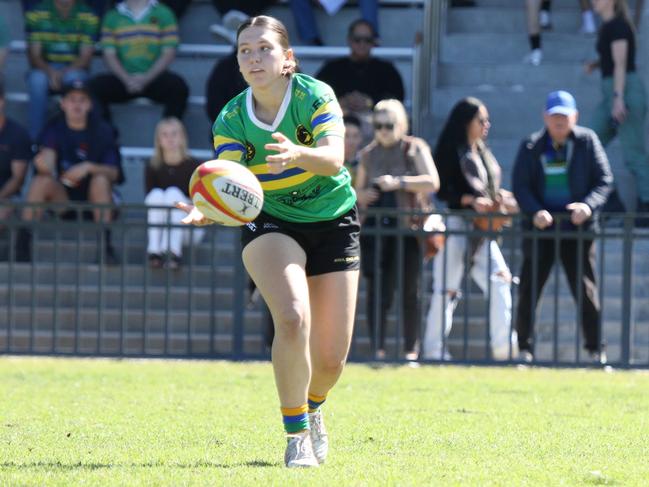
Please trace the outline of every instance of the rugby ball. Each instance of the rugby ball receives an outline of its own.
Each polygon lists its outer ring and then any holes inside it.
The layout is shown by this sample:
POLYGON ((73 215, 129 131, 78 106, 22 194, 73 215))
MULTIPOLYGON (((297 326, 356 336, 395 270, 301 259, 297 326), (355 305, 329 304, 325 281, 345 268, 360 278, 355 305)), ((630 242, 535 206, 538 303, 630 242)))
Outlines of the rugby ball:
POLYGON ((236 162, 216 159, 205 162, 198 166, 192 175, 189 185, 189 192, 194 205, 201 211, 205 217, 217 223, 227 226, 241 226, 254 220, 260 212, 263 206, 263 192, 259 181, 253 173, 244 166, 236 162))

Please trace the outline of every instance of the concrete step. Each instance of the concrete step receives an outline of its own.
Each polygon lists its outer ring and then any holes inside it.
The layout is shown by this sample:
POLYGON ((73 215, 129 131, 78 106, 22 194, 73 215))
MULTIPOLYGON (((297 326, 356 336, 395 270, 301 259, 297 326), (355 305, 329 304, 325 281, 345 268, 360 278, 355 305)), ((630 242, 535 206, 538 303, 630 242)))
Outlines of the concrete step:
MULTIPOLYGON (((478 6, 474 8, 453 8, 449 9, 447 20, 447 31, 452 33, 465 32, 485 32, 519 34, 527 29, 525 3, 508 6, 485 6, 482 2, 478 2, 478 6)), ((551 32, 571 34, 578 33, 581 26, 581 12, 576 2, 568 8, 552 7, 552 28, 551 32)))

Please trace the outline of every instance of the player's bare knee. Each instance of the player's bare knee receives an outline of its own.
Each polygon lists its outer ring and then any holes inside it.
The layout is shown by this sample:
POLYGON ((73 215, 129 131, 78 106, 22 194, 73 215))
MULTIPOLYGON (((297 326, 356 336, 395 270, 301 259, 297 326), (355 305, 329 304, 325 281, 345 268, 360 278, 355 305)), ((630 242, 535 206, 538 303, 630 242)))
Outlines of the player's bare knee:
POLYGON ((274 313, 274 318, 276 333, 277 335, 281 335, 290 340, 292 339, 296 339, 301 336, 305 336, 305 326, 306 324, 304 311, 298 307, 294 306, 286 307, 279 311, 274 313))
POLYGON ((346 361, 344 356, 342 357, 338 354, 331 353, 327 353, 319 359, 317 364, 313 361, 312 365, 315 369, 317 367, 318 371, 322 374, 329 375, 336 375, 340 373, 344 366, 346 361))

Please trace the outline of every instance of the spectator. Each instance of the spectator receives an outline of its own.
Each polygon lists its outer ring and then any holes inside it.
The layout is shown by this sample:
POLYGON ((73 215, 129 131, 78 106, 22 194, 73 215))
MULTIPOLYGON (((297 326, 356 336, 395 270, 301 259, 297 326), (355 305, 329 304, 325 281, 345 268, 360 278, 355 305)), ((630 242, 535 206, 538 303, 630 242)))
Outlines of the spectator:
POLYGON ((236 49, 234 51, 218 61, 210 73, 206 86, 206 102, 205 109, 208 118, 212 124, 220 112, 227 102, 235 96, 245 90, 247 86, 238 68, 236 49))
MULTIPOLYGON (((113 137, 113 131, 107 124, 89 115, 92 108, 92 103, 88 89, 81 80, 64 86, 60 104, 62 115, 54 118, 44 129, 40 142, 40 150, 34 159, 35 171, 27 196, 28 203, 40 203, 47 202, 60 203, 70 201, 112 204, 112 184, 120 183, 123 177, 120 164, 119 153, 113 137)), ((18 261, 31 261, 31 231, 22 228, 17 236, 16 257, 18 261)), ((106 230, 103 236, 105 245, 99 245, 99 249, 104 248, 103 261, 110 266, 119 263, 110 241, 110 231, 106 230)), ((94 222, 110 223, 112 219, 112 212, 101 208, 93 210, 94 222)), ((29 221, 42 218, 42 208, 24 208, 22 220, 29 221)), ((102 260, 98 253, 98 262, 102 260)))
MULTIPOLYGON (((29 162, 32 156, 30 139, 26 130, 17 123, 5 115, 5 99, 4 84, 0 78, 0 204, 5 204, 19 196, 25 179, 29 162)), ((11 206, 0 206, 0 222, 6 222, 13 210, 11 206)))
POLYGON ((182 246, 200 242, 203 232, 201 228, 191 229, 178 227, 185 213, 173 207, 176 202, 190 203, 188 188, 190 179, 199 163, 188 154, 186 130, 177 118, 166 118, 157 123, 155 133, 154 154, 145 170, 145 202, 146 206, 169 207, 169 210, 160 208, 148 209, 148 245, 147 250, 149 263, 153 268, 168 267, 175 270, 181 265, 182 246))
POLYGON ((236 35, 238 27, 249 18, 262 14, 266 9, 275 4, 277 0, 250 0, 243 2, 236 0, 211 0, 214 6, 221 16, 222 24, 214 24, 210 26, 210 32, 228 41, 233 47, 236 43, 236 35))
MULTIPOLYGON (((558 214, 569 212, 569 219, 563 221, 562 229, 575 230, 577 226, 588 230, 596 225, 595 216, 605 202, 611 189, 613 180, 606 154, 595 132, 577 125, 578 113, 574 98, 564 90, 548 94, 544 116, 545 128, 522 141, 513 169, 513 189, 522 211, 527 218, 524 222, 524 230, 546 231, 553 228, 558 214)), ((600 306, 594 269, 595 263, 595 249, 591 238, 578 239, 567 237, 559 240, 559 255, 573 295, 577 301, 577 286, 581 286, 582 309, 578 310, 585 339, 585 347, 593 361, 606 361, 600 347, 600 306), (584 273, 577 273, 581 264, 584 273)), ((516 323, 521 360, 532 361, 534 350, 533 330, 536 306, 555 259, 555 240, 544 238, 524 238, 523 243, 523 263, 520 277, 519 302, 516 323)))
MULTIPOLYGON (((588 73, 599 67, 602 75, 601 87, 602 97, 590 126, 597 134, 603 145, 607 145, 618 134, 626 166, 633 175, 636 182, 636 192, 638 197, 637 210, 641 212, 649 212, 649 168, 648 157, 645 146, 645 122, 647 110, 646 93, 643 81, 636 72, 636 38, 625 0, 595 0, 594 5, 596 12, 602 17, 603 23, 600 28, 597 41, 598 61, 587 63, 585 68, 588 73)), ((649 224, 645 219, 639 219, 638 224, 645 226, 649 224)))
POLYGON ((186 108, 189 90, 184 80, 178 75, 167 69, 174 58, 179 41, 176 20, 169 8, 152 0, 125 0, 106 14, 103 22, 101 41, 105 61, 111 73, 97 75, 91 81, 91 90, 102 105, 103 112, 106 118, 110 119, 107 104, 112 103, 122 103, 138 97, 145 97, 164 105, 163 117, 175 117, 181 120, 186 108))
POLYGON ((358 161, 359 154, 358 154, 362 141, 361 122, 359 118, 352 114, 343 117, 345 127, 344 156, 344 165, 348 170, 352 178, 352 185, 355 185, 356 173, 357 173, 359 160, 358 161))
MULTIPOLYGON (((541 35, 540 36, 541 29, 548 30, 552 28, 551 13, 551 0, 527 0, 526 4, 527 22, 528 32, 530 47, 530 52, 524 57, 524 62, 536 66, 540 65, 543 57, 541 35)), ((581 7, 582 23, 580 32, 584 34, 594 34, 596 31, 595 18, 589 0, 578 0, 581 7)))
MULTIPOLYGON (((290 5, 300 38, 306 45, 313 45, 322 46, 323 44, 315 18, 312 5, 310 0, 290 0, 290 5)), ((372 33, 372 43, 376 42, 379 36, 378 13, 378 0, 359 0, 358 2, 361 12, 362 19, 368 24, 372 33)), ((376 103, 380 98, 373 101, 376 103)))
MULTIPOLYGON (((510 334, 511 314, 511 275, 494 235, 488 234, 471 237, 450 234, 445 245, 434 260, 433 295, 428 313, 424 342, 424 358, 433 360, 450 359, 450 354, 444 347, 444 340, 450 333, 454 310, 461 296, 460 286, 465 269, 465 262, 469 262, 470 269, 466 269, 484 294, 489 293, 489 330, 492 358, 496 360, 506 360, 515 355, 510 334)), ((499 164, 485 143, 490 126, 488 110, 480 100, 473 98, 465 98, 457 103, 452 110, 439 137, 434 155, 440 175, 439 199, 446 202, 451 210, 471 209, 479 213, 498 211, 505 213, 517 212, 517 207, 512 194, 500 188, 501 170, 499 164)), ((460 216, 448 216, 447 230, 464 232, 481 229, 476 223, 472 224, 460 216)), ((492 228, 497 229, 502 220, 492 220, 492 228)))
MULTIPOLYGON (((105 12, 107 4, 114 3, 113 1, 101 0, 78 0, 87 5, 100 20, 105 12)), ((43 0, 21 0, 22 8, 25 15, 26 15, 28 11, 32 9, 39 4, 43 0)))
MULTIPOLYGON (((425 209, 431 193, 439 189, 439 178, 428 146, 422 139, 408 136, 407 112, 399 100, 382 100, 375 106, 373 118, 375 133, 375 139, 361 151, 355 186, 361 210, 371 206, 407 209, 425 209)), ((422 259, 420 246, 416 235, 406 235, 403 239, 403 254, 395 259, 398 248, 397 236, 383 236, 380 243, 381 255, 377 257, 375 237, 361 234, 361 270, 367 281, 367 319, 377 360, 385 358, 385 329, 388 311, 391 306, 396 286, 398 265, 403 265, 403 288, 401 297, 403 313, 402 317, 406 360, 417 360, 417 336, 419 328, 419 287, 422 259), (380 283, 379 317, 375 315, 375 288, 380 283)), ((412 216, 401 217, 399 222, 392 216, 382 218, 381 226, 399 226, 404 229, 412 228, 414 221, 412 216)), ((368 216, 363 223, 365 228, 376 226, 375 216, 368 216)))
POLYGON ((74 81, 87 79, 88 71, 94 50, 94 43, 97 33, 99 21, 89 8, 79 0, 45 0, 26 12, 28 55, 31 68, 27 78, 30 100, 30 120, 29 131, 33 141, 37 140, 46 120, 48 97, 49 92, 59 93, 63 85, 74 81))
POLYGON ((315 76, 330 85, 336 94, 345 113, 367 113, 379 100, 395 98, 402 102, 404 98, 403 82, 400 75, 394 66, 390 63, 371 56, 371 51, 376 41, 376 32, 371 23, 365 20, 356 20, 349 25, 348 34, 349 56, 328 61, 315 76))
POLYGON ((5 21, 3 17, 0 17, 0 79, 2 76, 5 62, 8 51, 9 41, 9 34, 7 26, 5 21))

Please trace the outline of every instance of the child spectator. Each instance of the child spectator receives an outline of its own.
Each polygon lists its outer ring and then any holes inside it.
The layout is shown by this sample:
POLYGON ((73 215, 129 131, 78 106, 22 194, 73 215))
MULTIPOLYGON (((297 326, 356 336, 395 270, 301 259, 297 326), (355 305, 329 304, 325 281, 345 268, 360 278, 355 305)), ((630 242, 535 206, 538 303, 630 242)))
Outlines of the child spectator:
POLYGON ((126 0, 107 13, 103 21, 101 40, 104 58, 110 73, 97 75, 91 81, 90 88, 102 106, 104 116, 110 120, 108 103, 122 103, 138 97, 145 97, 164 105, 163 116, 181 119, 186 109, 189 90, 184 80, 178 75, 167 69, 174 59, 179 40, 176 20, 170 9, 154 0, 126 0))
POLYGON ((158 123, 155 131, 154 154, 145 170, 145 202, 147 206, 168 207, 170 209, 154 208, 148 209, 148 260, 151 267, 158 268, 164 266, 175 270, 181 265, 182 246, 191 243, 190 238, 195 243, 199 242, 204 230, 200 228, 182 228, 169 225, 180 225, 184 212, 173 207, 176 202, 190 203, 188 188, 191 175, 199 164, 187 152, 187 134, 182 124, 177 118, 165 118, 158 123))
MULTIPOLYGON (((111 127, 94 117, 89 116, 92 106, 90 94, 85 84, 81 80, 73 83, 64 86, 60 105, 63 115, 53 118, 44 129, 40 141, 40 150, 34 159, 35 171, 27 196, 27 202, 32 203, 77 201, 108 205, 113 203, 112 185, 123 181, 118 148, 115 143, 111 127)), ((32 235, 28 229, 23 228, 19 232, 16 245, 16 260, 21 261, 30 261, 32 235)), ((110 241, 110 231, 106 230, 103 236, 105 245, 98 245, 104 249, 103 262, 109 265, 116 265, 118 261, 110 241)), ((98 208, 93 211, 94 222, 111 223, 113 215, 111 211, 98 208)), ((26 221, 39 220, 42 215, 42 208, 26 207, 21 217, 26 221)), ((102 256, 98 253, 97 261, 101 262, 102 256)))
POLYGON ((94 50, 94 44, 97 34, 99 23, 97 16, 80 0, 45 0, 26 12, 26 33, 28 48, 28 56, 31 69, 28 74, 27 81, 30 100, 29 119, 29 131, 33 141, 37 140, 46 120, 48 97, 49 92, 59 93, 63 85, 73 81, 87 79, 88 71, 94 50))

